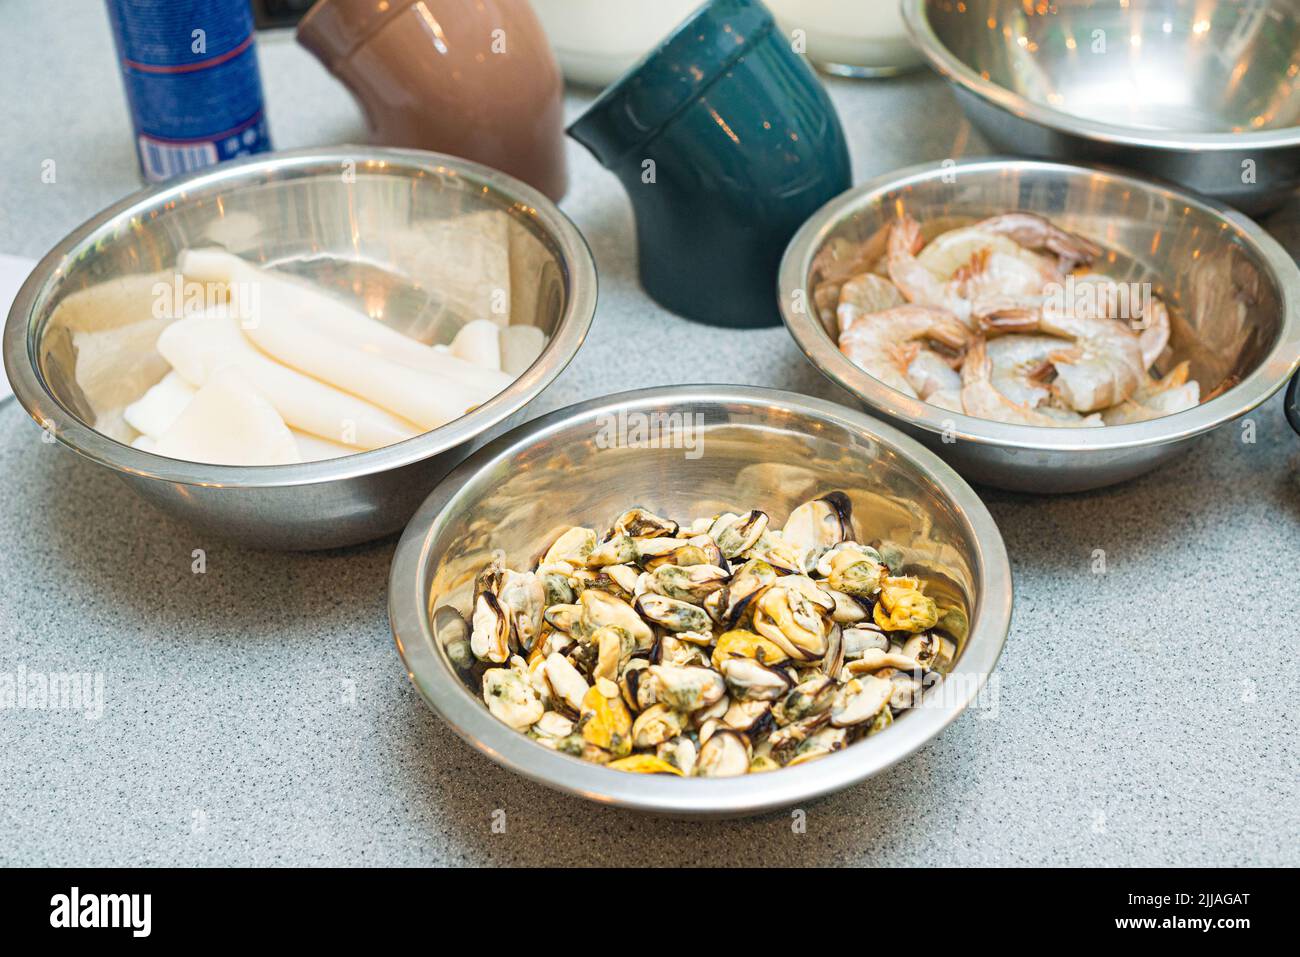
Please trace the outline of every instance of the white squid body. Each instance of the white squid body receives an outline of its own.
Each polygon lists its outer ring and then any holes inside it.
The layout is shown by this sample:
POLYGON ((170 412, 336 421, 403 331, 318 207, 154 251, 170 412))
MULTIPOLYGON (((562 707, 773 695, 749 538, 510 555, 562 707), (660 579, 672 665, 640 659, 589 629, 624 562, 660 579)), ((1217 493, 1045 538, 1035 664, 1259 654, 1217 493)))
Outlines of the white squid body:
POLYGON ((540 353, 547 339, 540 329, 502 329, 486 319, 467 323, 449 346, 430 347, 404 335, 295 278, 259 268, 221 249, 183 251, 177 265, 187 280, 225 285, 230 300, 220 307, 173 321, 158 338, 157 349, 173 370, 124 410, 124 420, 140 434, 134 447, 172 457, 225 464, 265 465, 326 459, 390 445, 458 418, 506 388, 540 353))
MULTIPOLYGON (((307 327, 317 336, 390 365, 367 367, 375 371, 396 365, 431 376, 437 389, 446 392, 453 384, 461 390, 455 404, 477 405, 503 390, 514 380, 498 370, 480 367, 453 354, 427 346, 356 310, 305 283, 258 268, 223 250, 206 249, 184 251, 177 262, 185 277, 199 281, 227 283, 231 288, 231 310, 243 320, 251 337, 257 334, 264 319, 273 317, 297 329, 307 327), (245 303, 238 297, 245 288, 254 292, 245 303)), ((308 354, 305 348, 294 353, 298 363, 308 364, 326 360, 308 354)))
POLYGON ((373 449, 414 437, 420 431, 415 425, 343 391, 275 362, 252 346, 241 332, 238 321, 223 312, 211 312, 173 322, 159 337, 157 348, 182 378, 199 389, 217 372, 228 366, 236 366, 250 384, 274 407, 288 425, 328 440, 363 449, 373 449))
POLYGON ((273 407, 253 389, 235 367, 227 365, 213 374, 150 449, 155 454, 190 461, 229 465, 276 465, 300 462, 298 447, 283 420, 273 407))

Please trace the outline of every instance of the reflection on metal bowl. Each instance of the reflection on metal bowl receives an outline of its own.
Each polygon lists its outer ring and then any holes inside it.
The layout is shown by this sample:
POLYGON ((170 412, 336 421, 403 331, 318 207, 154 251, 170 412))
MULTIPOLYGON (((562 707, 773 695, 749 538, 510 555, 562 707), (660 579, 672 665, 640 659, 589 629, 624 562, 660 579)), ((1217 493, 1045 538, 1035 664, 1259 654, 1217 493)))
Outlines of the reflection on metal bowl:
POLYGON ((1122 165, 1171 181, 1256 215, 1279 206, 1300 186, 1300 8, 1291 0, 1060 0, 1048 4, 1016 0, 903 0, 909 28, 931 64, 949 79, 970 118, 1000 151, 1073 162, 1092 161, 1122 165))

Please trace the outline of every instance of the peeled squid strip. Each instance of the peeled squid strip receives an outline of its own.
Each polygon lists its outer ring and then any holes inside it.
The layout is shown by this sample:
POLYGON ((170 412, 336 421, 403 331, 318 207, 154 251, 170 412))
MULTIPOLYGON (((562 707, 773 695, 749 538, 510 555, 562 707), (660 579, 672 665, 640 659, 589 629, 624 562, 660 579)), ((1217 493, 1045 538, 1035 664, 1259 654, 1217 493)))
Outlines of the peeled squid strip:
POLYGON ((500 329, 501 366, 508 375, 517 376, 526 371, 541 354, 546 344, 546 334, 538 327, 522 325, 515 325, 500 329))
POLYGON ((502 362, 501 329, 494 321, 479 318, 468 323, 457 332, 450 345, 451 354, 482 368, 500 371, 502 362))
POLYGON ((300 461, 298 449, 282 418, 265 398, 261 396, 236 367, 226 366, 216 371, 196 393, 184 410, 149 450, 159 455, 196 462, 230 465, 268 465, 291 464, 300 461))
POLYGON ((508 374, 479 367, 444 351, 438 351, 402 334, 306 284, 255 266, 221 249, 186 250, 179 256, 178 267, 192 280, 227 283, 231 287, 233 307, 242 313, 257 310, 264 315, 277 314, 297 318, 311 325, 317 333, 334 339, 340 344, 386 360, 454 383, 466 390, 471 405, 480 404, 509 386, 513 380, 508 374), (242 303, 237 300, 243 284, 251 284, 250 303, 242 303))
POLYGON ((183 379, 199 389, 221 368, 234 365, 291 426, 320 437, 361 449, 373 449, 409 439, 420 432, 415 425, 360 399, 279 364, 257 350, 247 340, 234 317, 220 313, 209 313, 172 322, 158 339, 158 349, 183 379))
POLYGON ((125 408, 123 415, 126 422, 137 431, 153 439, 159 438, 183 412, 195 395, 196 389, 174 371, 169 373, 142 395, 140 399, 125 408))
POLYGON ((250 318, 242 329, 248 338, 267 355, 303 373, 367 400, 430 431, 464 414, 476 403, 467 391, 451 383, 373 355, 341 345, 333 339, 315 331, 314 325, 282 312, 274 311, 263 304, 258 314, 250 318))

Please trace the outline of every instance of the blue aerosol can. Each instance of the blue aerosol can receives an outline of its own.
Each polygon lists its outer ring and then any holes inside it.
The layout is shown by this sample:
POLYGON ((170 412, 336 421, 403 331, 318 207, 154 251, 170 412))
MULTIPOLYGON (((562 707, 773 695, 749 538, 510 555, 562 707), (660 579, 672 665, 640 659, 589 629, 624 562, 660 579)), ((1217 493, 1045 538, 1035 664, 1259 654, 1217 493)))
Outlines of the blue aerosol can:
POLYGON ((141 168, 147 180, 156 182, 240 156, 271 149, 255 46, 253 15, 248 0, 106 0, 133 122, 141 168))

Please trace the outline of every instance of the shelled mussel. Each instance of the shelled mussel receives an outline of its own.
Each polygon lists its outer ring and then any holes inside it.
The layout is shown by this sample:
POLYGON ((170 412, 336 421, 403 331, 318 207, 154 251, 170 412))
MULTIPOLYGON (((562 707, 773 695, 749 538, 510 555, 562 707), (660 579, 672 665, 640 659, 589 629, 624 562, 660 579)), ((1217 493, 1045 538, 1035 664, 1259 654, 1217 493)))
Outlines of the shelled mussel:
POLYGON ((915 577, 906 577, 881 555, 898 552, 858 542, 848 496, 835 491, 796 507, 778 531, 762 510, 720 514, 683 524, 636 507, 621 514, 602 535, 588 527, 572 526, 557 537, 530 572, 511 570, 500 553, 476 576, 467 645, 477 663, 484 701, 497 718, 549 748, 626 772, 719 777, 778 769, 813 760, 887 728, 899 712, 918 706, 924 690, 952 665, 958 647, 944 629, 949 618, 915 577))

